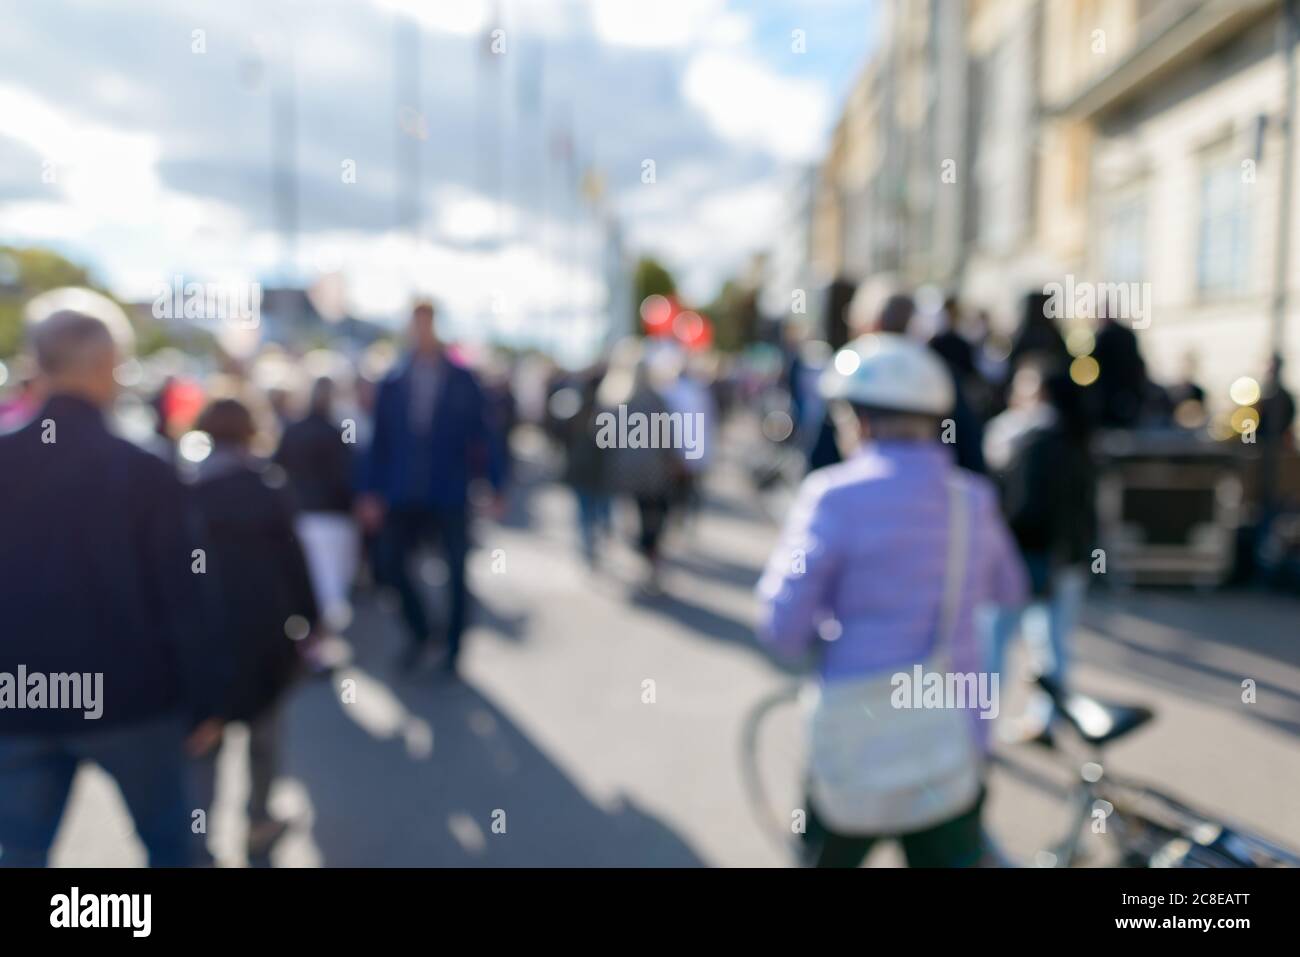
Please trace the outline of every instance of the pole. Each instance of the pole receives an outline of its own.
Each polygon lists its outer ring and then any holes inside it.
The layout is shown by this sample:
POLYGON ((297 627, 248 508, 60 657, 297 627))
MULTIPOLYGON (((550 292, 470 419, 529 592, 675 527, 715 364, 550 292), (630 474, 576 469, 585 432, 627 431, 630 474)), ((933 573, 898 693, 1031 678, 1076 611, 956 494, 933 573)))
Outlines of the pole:
POLYGON ((287 285, 297 281, 298 192, 296 163, 297 131, 295 73, 291 38, 283 34, 279 48, 282 58, 281 84, 273 93, 274 140, 276 153, 274 180, 274 198, 282 245, 282 267, 287 285))
POLYGON ((1273 353, 1281 355, 1288 299, 1287 288, 1289 268, 1296 129, 1296 70, 1294 50, 1297 39, 1297 24, 1300 5, 1296 0, 1284 0, 1282 9, 1281 52, 1285 67, 1284 73, 1285 79, 1283 128, 1284 136, 1280 182, 1277 228, 1277 254, 1275 258, 1274 290, 1271 328, 1273 353))
POLYGON ((425 133, 426 120, 420 111, 420 32, 414 21, 400 13, 395 22, 394 89, 396 101, 395 122, 396 149, 398 170, 395 210, 398 228, 408 232, 413 248, 418 237, 419 219, 420 139, 425 133))
MULTIPOLYGON (((1300 28, 1300 0, 1283 0, 1280 30, 1280 52, 1284 62, 1284 88, 1283 145, 1280 176, 1271 330, 1271 345, 1274 364, 1282 356, 1288 305, 1288 291, 1296 138, 1296 82, 1295 48, 1300 28)), ((1266 519, 1275 511, 1282 436, 1280 430, 1271 429, 1264 437, 1261 465, 1260 499, 1266 519)))

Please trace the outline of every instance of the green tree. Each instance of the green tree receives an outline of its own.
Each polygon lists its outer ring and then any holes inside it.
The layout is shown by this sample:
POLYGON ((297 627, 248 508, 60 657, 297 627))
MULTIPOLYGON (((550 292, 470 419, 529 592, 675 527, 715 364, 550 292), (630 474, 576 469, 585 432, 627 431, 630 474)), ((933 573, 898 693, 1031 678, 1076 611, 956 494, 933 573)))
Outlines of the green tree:
MULTIPOLYGON (((23 338, 23 309, 30 299, 43 292, 66 286, 86 287, 118 300, 95 281, 88 270, 48 249, 0 246, 0 357, 10 357, 20 349, 23 338)), ((138 322, 127 308, 136 332, 136 351, 145 356, 174 342, 161 322, 138 322)))
POLYGON ((758 298, 757 291, 732 280, 728 280, 706 310, 714 325, 715 345, 722 351, 737 351, 756 341, 759 323, 758 298))
POLYGON ((96 289, 87 271, 54 252, 37 248, 20 248, 0 246, 0 357, 13 355, 21 345, 23 333, 22 324, 23 308, 28 300, 39 293, 64 286, 84 286, 96 289))
POLYGON ((642 256, 636 264, 633 278, 634 298, 633 307, 636 312, 634 318, 635 328, 641 329, 639 307, 646 297, 656 294, 666 296, 676 295, 676 284, 670 272, 653 256, 642 256))

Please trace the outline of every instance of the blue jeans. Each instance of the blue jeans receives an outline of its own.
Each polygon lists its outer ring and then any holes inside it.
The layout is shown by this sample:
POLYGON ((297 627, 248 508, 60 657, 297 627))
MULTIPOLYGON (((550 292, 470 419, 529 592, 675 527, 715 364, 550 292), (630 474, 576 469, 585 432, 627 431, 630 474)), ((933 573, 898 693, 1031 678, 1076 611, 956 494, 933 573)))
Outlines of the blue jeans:
POLYGON ((607 493, 575 490, 578 506, 579 531, 581 536, 583 554, 588 564, 596 562, 598 539, 609 533, 611 522, 611 499, 607 493))
POLYGON ((1008 648, 1018 633, 1022 633, 1034 657, 1036 673, 1048 675, 1064 686, 1069 662, 1068 646, 1080 616, 1087 585, 1086 571, 1082 566, 1059 568, 1051 574, 1051 597, 1035 600, 1022 607, 997 608, 991 611, 987 629, 987 656, 989 672, 1002 674, 1008 648))
POLYGON ((109 729, 45 735, 35 734, 0 735, 0 867, 46 867, 79 762, 93 761, 115 779, 153 867, 171 867, 207 863, 202 836, 191 833, 191 812, 199 806, 192 802, 187 783, 187 765, 182 751, 188 724, 178 715, 109 729))

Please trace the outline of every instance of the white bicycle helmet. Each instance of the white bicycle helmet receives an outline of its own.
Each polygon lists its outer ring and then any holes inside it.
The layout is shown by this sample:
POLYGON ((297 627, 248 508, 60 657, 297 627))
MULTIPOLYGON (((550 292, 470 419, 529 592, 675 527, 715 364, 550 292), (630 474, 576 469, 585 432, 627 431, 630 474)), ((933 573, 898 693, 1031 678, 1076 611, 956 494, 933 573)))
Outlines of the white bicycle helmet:
POLYGON ((903 335, 883 332, 860 336, 840 350, 821 379, 821 392, 829 400, 843 400, 857 406, 932 416, 944 416, 951 411, 955 398, 952 379, 945 365, 929 348, 903 335))

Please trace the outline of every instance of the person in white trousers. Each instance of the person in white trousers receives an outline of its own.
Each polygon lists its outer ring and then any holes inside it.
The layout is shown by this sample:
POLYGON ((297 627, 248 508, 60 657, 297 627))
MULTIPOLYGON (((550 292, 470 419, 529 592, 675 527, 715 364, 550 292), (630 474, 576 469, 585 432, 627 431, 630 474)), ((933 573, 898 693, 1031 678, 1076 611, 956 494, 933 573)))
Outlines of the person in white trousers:
POLYGON ((333 415, 334 382, 324 376, 314 382, 307 416, 287 426, 274 459, 285 471, 299 509, 296 530, 304 550, 323 623, 330 632, 341 633, 351 621, 350 591, 359 563, 360 537, 351 513, 353 494, 353 443, 348 441, 348 430, 339 426, 333 415))

